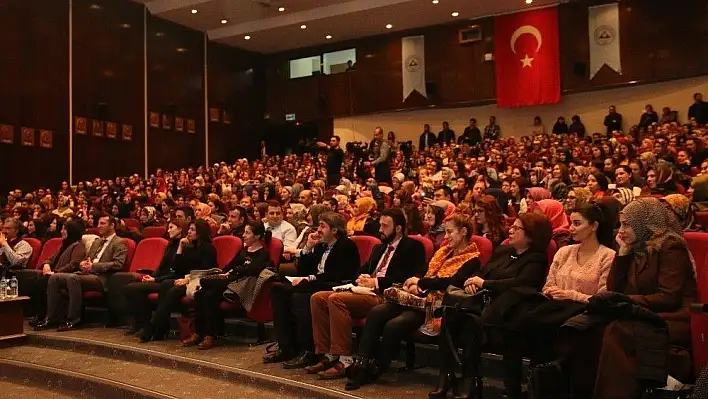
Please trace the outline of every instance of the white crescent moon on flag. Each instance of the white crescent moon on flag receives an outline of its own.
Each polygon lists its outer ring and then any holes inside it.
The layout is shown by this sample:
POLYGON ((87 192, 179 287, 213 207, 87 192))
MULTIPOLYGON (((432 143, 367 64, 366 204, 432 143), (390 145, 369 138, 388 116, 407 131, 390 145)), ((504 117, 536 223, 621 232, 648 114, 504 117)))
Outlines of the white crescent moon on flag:
POLYGON ((512 50, 516 55, 515 45, 516 41, 524 34, 531 34, 536 38, 537 42, 537 46, 536 53, 541 48, 542 44, 542 36, 540 31, 535 27, 531 25, 524 25, 515 30, 510 39, 510 45, 512 50))

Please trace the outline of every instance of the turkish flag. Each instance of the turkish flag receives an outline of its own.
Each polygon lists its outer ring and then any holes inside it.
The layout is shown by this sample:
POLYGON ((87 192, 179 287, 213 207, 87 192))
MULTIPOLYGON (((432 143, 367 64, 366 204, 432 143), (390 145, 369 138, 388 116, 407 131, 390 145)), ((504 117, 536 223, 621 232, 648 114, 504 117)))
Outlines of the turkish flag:
POLYGON ((556 6, 537 10, 499 16, 495 17, 495 46, 497 101, 498 107, 518 107, 542 104, 551 104, 560 102, 560 68, 559 45, 558 12, 556 6))

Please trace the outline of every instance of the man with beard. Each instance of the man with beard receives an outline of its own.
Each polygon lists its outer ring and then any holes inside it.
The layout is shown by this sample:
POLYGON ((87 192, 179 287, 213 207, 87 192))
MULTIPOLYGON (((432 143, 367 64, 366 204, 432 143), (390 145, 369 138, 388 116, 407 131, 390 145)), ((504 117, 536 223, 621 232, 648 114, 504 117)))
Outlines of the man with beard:
POLYGON ((363 272, 353 285, 336 292, 327 291, 314 294, 311 299, 312 319, 316 354, 320 357, 318 363, 305 369, 308 374, 318 374, 320 379, 335 379, 345 377, 346 368, 354 364, 351 338, 352 320, 366 317, 370 310, 383 302, 383 291, 395 283, 401 283, 411 276, 423 276, 428 268, 422 243, 406 236, 406 220, 402 209, 386 209, 381 214, 379 222, 382 243, 374 247, 371 256, 362 268, 363 272))

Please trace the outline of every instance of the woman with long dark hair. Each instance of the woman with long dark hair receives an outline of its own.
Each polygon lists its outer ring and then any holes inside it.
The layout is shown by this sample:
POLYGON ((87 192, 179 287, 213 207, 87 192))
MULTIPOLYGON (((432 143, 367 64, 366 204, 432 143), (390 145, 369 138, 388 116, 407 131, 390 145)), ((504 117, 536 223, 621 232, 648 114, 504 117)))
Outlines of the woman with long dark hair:
POLYGON ((506 233, 503 226, 503 217, 501 209, 495 197, 491 195, 484 195, 475 202, 473 211, 474 213, 475 229, 474 234, 488 238, 492 243, 494 248, 498 247, 507 237, 506 233))
POLYGON ((33 328, 45 320, 47 305, 47 285, 50 275, 57 273, 70 273, 79 270, 79 263, 86 258, 85 247, 81 240, 84 230, 84 226, 81 222, 72 220, 65 223, 61 229, 62 243, 58 251, 45 261, 38 270, 19 270, 17 276, 20 281, 20 294, 30 296, 30 301, 35 317, 30 323, 33 328))
POLYGON ((186 289, 190 277, 188 273, 192 270, 202 270, 217 267, 216 251, 211 241, 211 229, 208 222, 202 219, 198 219, 190 224, 187 236, 181 239, 175 255, 175 269, 188 271, 183 278, 165 280, 160 283, 158 307, 152 318, 151 322, 146 325, 140 337, 141 342, 163 339, 169 330, 169 322, 170 312, 180 304, 181 300, 186 294, 186 289))
MULTIPOLYGON (((195 333, 181 342, 183 346, 189 346, 198 345, 199 349, 205 350, 213 347, 215 338, 219 328, 223 321, 223 316, 220 308, 220 304, 224 297, 224 292, 233 282, 245 278, 252 278, 257 279, 260 273, 272 264, 268 248, 271 238, 271 232, 266 230, 262 221, 251 221, 245 227, 243 237, 245 250, 241 250, 238 254, 222 272, 224 273, 205 277, 200 280, 201 289, 195 293, 194 299, 195 303, 195 333)), ((249 296, 257 296, 256 292, 249 292, 249 296)))

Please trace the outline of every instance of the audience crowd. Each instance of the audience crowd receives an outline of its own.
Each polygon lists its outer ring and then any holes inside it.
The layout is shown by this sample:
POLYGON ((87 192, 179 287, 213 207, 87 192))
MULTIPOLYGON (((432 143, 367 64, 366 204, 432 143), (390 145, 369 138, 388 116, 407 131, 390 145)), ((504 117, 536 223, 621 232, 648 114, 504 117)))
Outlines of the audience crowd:
POLYGON ((446 121, 437 136, 426 125, 418 143, 397 143, 394 135, 377 128, 368 147, 350 143, 343 151, 337 136, 304 154, 270 155, 172 171, 159 169, 146 179, 136 175, 63 184, 57 189, 13 190, 1 203, 0 265, 4 276, 18 275, 21 293, 31 296, 34 328, 66 331, 81 327, 85 291, 105 293, 112 323, 131 320, 129 332, 144 342, 167 337, 170 313, 182 306, 184 297, 194 298, 193 325, 181 344, 207 350, 216 344, 223 320, 219 306, 224 297, 250 311, 262 287, 270 289, 276 344, 263 359, 325 379, 345 379, 348 391, 376 382, 390 367, 402 341, 412 339, 439 344, 440 381, 429 397, 481 397, 480 354, 488 350, 503 355, 507 398, 522 398, 522 356, 532 360, 528 388, 533 397, 641 398, 645 389, 665 386, 669 375, 684 382, 693 380, 688 306, 697 300, 696 272, 704 263, 690 254, 683 233, 705 231, 702 209, 708 204, 708 106, 697 93, 685 124, 680 124, 677 112, 664 108, 660 117, 649 104, 636 125, 622 132, 622 116, 611 106, 602 131, 588 135, 579 115, 559 118, 548 131, 539 116, 520 138, 505 137, 493 116, 481 131, 475 118, 458 139, 446 121), (128 242, 138 243, 157 225, 169 243, 155 272, 126 273, 128 242), (219 271, 213 237, 237 236, 245 247, 219 271), (34 251, 27 238, 43 241, 62 238, 56 252, 31 271, 26 267, 34 251), (267 249, 274 237, 284 244, 279 268, 275 266, 267 249), (370 255, 359 252, 354 237, 369 237, 376 243, 370 255), (352 342, 352 331, 359 331, 358 346, 352 342), (196 285, 195 271, 204 272, 196 285))

